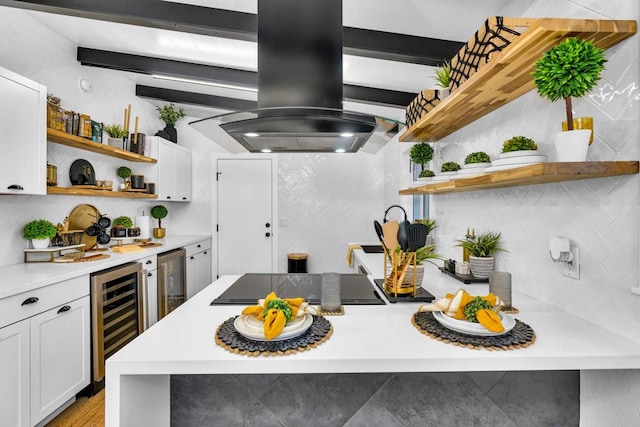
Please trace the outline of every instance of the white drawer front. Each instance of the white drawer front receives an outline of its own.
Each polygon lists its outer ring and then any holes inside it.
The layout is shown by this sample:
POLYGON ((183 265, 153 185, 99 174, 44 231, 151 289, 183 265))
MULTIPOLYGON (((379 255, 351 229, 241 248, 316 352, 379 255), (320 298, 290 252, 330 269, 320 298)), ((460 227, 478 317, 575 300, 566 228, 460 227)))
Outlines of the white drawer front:
POLYGON ((196 253, 211 249, 211 239, 208 239, 186 246, 185 245, 186 255, 188 257, 196 253))
POLYGON ((145 270, 149 271, 156 270, 157 268, 157 257, 158 256, 155 255, 147 257, 137 260, 142 264, 142 268, 145 270))
POLYGON ((19 294, 0 300, 0 328, 7 325, 38 314, 55 307, 90 294, 90 279, 88 275, 78 277, 19 294))

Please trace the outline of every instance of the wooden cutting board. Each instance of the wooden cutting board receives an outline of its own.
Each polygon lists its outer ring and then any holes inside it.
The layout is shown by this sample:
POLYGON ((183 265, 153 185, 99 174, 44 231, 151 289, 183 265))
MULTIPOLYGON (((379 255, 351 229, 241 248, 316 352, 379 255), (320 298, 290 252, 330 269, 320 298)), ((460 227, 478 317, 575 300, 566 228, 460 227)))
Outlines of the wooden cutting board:
POLYGON ((139 246, 134 244, 129 244, 131 245, 114 246, 111 248, 113 252, 120 253, 126 253, 142 251, 144 250, 143 248, 139 246))

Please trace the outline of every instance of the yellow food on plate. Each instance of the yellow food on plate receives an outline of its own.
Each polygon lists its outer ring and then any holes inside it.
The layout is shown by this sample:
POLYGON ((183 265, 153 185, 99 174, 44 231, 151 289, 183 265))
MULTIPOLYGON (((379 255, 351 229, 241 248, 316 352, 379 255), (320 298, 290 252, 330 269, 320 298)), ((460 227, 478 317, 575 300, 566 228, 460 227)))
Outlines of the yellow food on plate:
POLYGON ((250 306, 243 309, 242 314, 247 315, 253 315, 264 322, 264 334, 267 339, 270 340, 280 335, 287 322, 294 318, 305 314, 308 304, 303 298, 296 298, 280 299, 273 291, 264 299, 260 299, 257 306, 250 306))

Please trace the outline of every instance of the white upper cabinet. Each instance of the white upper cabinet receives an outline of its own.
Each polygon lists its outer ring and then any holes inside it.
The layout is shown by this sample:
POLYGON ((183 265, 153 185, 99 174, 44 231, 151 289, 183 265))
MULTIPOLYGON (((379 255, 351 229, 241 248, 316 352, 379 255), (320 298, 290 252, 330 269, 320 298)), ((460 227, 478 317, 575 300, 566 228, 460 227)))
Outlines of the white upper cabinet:
POLYGON ((149 138, 151 144, 157 144, 157 167, 158 173, 157 192, 159 201, 175 201, 186 202, 191 201, 192 166, 191 151, 176 144, 159 137, 149 138))
POLYGON ((0 194, 46 194, 46 87, 23 77, 0 66, 0 130, 0 149, 2 153, 0 157, 0 194))

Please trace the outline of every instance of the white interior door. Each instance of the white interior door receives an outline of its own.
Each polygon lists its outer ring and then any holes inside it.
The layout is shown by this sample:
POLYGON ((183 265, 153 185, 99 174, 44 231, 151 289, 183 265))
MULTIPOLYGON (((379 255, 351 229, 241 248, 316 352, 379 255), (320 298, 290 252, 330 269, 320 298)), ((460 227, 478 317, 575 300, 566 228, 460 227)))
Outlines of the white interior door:
POLYGON ((272 178, 272 159, 218 159, 217 164, 217 202, 218 276, 249 273, 273 273, 273 231, 274 230, 272 200, 273 185, 272 178))

